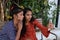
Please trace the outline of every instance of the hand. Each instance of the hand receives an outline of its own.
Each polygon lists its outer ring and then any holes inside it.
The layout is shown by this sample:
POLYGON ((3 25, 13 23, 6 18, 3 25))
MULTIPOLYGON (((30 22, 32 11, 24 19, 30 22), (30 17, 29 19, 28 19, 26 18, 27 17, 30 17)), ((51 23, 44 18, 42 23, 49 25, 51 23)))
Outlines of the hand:
POLYGON ((18 22, 17 28, 19 29, 17 30, 22 30, 22 26, 23 28, 22 23, 23 22, 18 22))
POLYGON ((22 28, 22 23, 18 22, 17 28, 16 39, 14 40, 19 40, 20 38, 20 36, 22 28))
POLYGON ((52 30, 54 27, 53 23, 49 22, 48 27, 49 30, 52 30))

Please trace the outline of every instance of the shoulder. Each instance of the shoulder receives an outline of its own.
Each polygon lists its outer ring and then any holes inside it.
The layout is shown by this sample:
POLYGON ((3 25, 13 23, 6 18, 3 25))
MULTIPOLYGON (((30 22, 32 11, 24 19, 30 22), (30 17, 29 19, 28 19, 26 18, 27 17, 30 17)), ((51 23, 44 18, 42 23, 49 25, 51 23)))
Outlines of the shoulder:
POLYGON ((38 21, 36 18, 33 22, 33 23, 37 23, 38 21))
POLYGON ((37 19, 36 18, 33 22, 33 24, 38 24, 39 23, 37 19))
POLYGON ((13 24, 13 23, 12 19, 11 21, 7 22, 3 25, 3 28, 8 29, 12 28, 13 24))

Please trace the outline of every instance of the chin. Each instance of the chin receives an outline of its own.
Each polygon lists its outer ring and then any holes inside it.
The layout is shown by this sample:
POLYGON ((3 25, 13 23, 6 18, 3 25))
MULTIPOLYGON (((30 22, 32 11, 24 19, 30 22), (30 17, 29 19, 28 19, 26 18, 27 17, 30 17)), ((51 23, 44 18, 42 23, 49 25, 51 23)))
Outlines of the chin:
POLYGON ((28 21, 30 21, 29 19, 28 21))

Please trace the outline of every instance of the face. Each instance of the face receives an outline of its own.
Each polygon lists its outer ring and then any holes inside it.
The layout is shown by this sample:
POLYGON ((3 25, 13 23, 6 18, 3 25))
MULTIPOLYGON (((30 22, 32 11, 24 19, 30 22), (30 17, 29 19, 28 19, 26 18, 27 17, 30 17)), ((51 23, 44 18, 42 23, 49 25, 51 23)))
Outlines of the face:
POLYGON ((20 21, 22 21, 24 16, 23 15, 23 11, 20 12, 16 15, 14 15, 14 19, 19 22, 20 21))
POLYGON ((19 12, 17 15, 17 19, 20 21, 22 21, 24 16, 23 15, 23 11, 19 12))
POLYGON ((25 14, 26 21, 30 21, 32 17, 32 13, 33 12, 29 11, 25 14))

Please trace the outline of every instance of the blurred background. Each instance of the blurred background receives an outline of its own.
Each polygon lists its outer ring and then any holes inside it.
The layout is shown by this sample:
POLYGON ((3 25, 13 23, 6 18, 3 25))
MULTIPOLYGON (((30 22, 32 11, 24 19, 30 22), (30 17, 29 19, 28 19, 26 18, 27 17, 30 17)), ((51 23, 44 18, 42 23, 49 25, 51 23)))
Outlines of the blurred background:
MULTIPOLYGON (((53 33, 55 33, 60 39, 60 36, 58 36, 60 32, 60 0, 0 0, 0 30, 2 28, 2 25, 4 25, 5 22, 9 21, 12 17, 10 16, 10 13, 9 10, 10 10, 10 6, 14 3, 17 4, 19 7, 24 8, 24 7, 28 7, 32 9, 33 12, 33 15, 39 22, 42 23, 44 26, 47 26, 48 22, 51 21, 54 24, 54 27, 56 29, 52 30, 53 33)), ((40 31, 38 30, 38 28, 35 29, 38 31, 36 33, 37 34, 37 37, 38 39, 42 39, 40 37, 39 34, 41 34, 40 31)), ((47 40, 48 38, 47 39, 44 36, 43 39, 47 40)), ((51 38, 51 35, 50 35, 50 38, 51 38)), ((52 36, 52 37, 55 37, 55 36, 52 36)), ((51 40, 51 39, 50 40, 51 40)))

